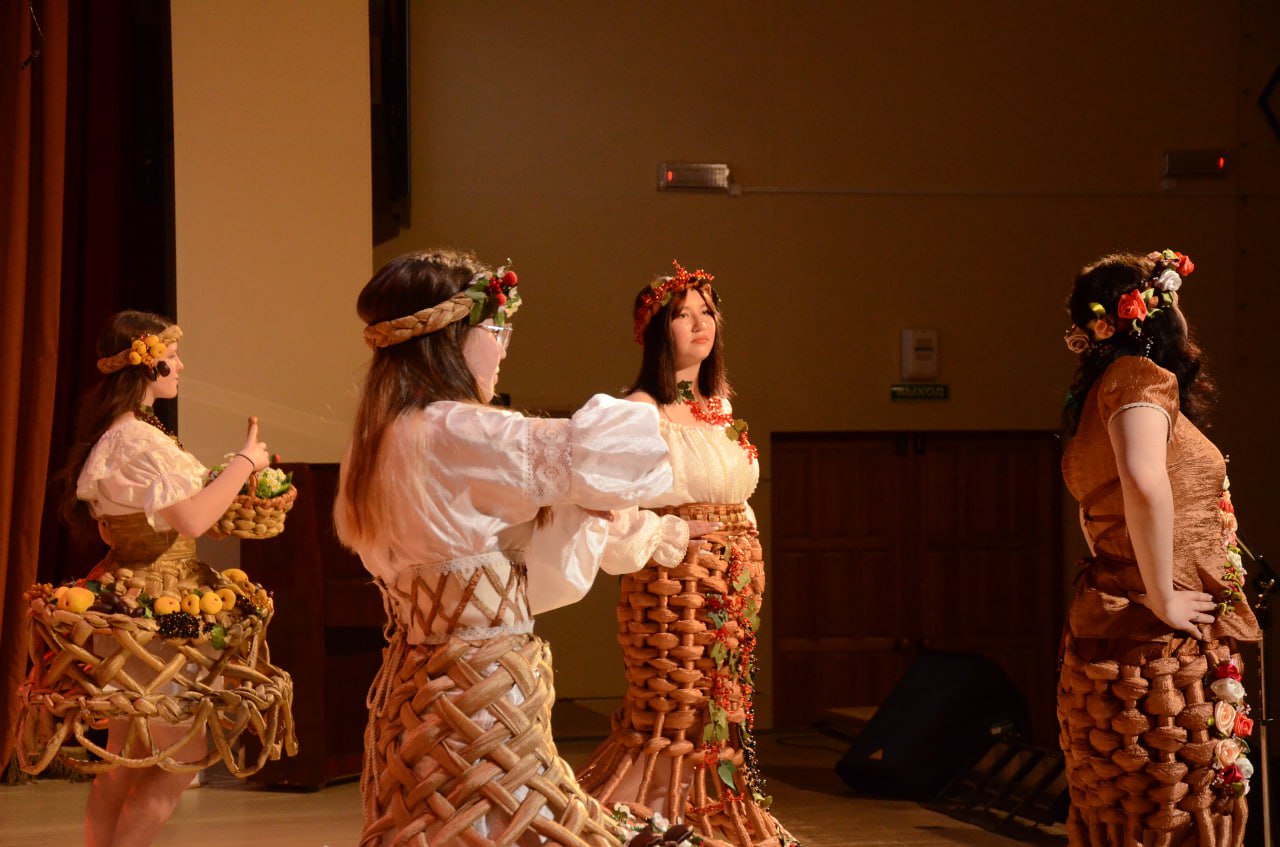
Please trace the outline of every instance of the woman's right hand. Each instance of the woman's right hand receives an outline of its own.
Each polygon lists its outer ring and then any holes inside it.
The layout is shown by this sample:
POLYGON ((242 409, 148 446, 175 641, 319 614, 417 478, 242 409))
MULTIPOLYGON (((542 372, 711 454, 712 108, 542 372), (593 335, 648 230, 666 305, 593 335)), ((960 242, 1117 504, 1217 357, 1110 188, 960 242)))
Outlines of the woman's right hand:
POLYGON ((1145 606, 1163 622, 1175 630, 1187 633, 1197 639, 1203 637, 1198 625, 1214 623, 1215 617, 1211 613, 1217 605, 1212 596, 1204 592, 1173 589, 1170 593, 1160 595, 1146 594, 1130 594, 1130 600, 1145 606))
POLYGON ((256 416, 249 416, 248 429, 245 442, 238 453, 253 463, 253 472, 264 470, 270 464, 270 457, 265 442, 259 440, 259 433, 258 420, 256 416))
POLYGON ((690 539, 696 539, 721 529, 722 525, 720 522, 697 520, 689 520, 687 522, 689 529, 689 535, 690 539))

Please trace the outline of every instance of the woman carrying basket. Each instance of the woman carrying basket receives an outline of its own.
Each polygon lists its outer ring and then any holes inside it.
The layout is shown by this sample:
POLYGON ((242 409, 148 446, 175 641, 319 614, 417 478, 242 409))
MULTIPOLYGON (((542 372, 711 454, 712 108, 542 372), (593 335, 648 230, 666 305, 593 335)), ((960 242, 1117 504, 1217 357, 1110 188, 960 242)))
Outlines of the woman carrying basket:
POLYGON ((721 314, 711 275, 676 265, 676 274, 659 278, 641 290, 635 301, 635 338, 643 347, 641 370, 627 399, 660 413, 660 429, 669 449, 675 482, 672 490, 644 498, 643 525, 620 513, 612 528, 606 564, 618 572, 648 561, 649 566, 623 577, 617 611, 628 686, 622 708, 613 716, 613 732, 581 770, 582 786, 606 806, 623 805, 642 818, 655 811, 687 827, 711 847, 784 847, 797 843, 773 816, 752 741, 756 632, 765 576, 754 515, 747 501, 759 479, 758 453, 747 437, 746 422, 732 417, 724 360, 721 314), (688 548, 660 540, 686 527, 697 538, 706 522, 714 529, 688 548))
POLYGON ((371 688, 362 787, 365 820, 361 844, 550 844, 599 847, 619 844, 623 829, 582 791, 551 738, 552 672, 549 645, 532 634, 534 615, 583 597, 593 580, 606 539, 608 517, 584 511, 625 508, 670 488, 671 473, 654 409, 599 396, 568 419, 535 419, 488 405, 513 330, 509 320, 521 303, 514 271, 489 269, 467 254, 440 250, 403 255, 382 267, 360 293, 357 307, 372 354, 340 483, 334 518, 342 541, 358 553, 383 592, 388 619, 383 665, 371 688))
POLYGON ((244 775, 295 747, 290 710, 292 687, 288 674, 271 665, 263 635, 272 610, 269 596, 245 578, 228 579, 196 558, 194 541, 223 516, 250 475, 267 467, 267 452, 252 418, 246 440, 222 473, 206 485, 207 470, 164 427, 151 408, 155 400, 176 398, 183 365, 178 355, 179 326, 157 315, 127 310, 112 317, 97 342, 102 380, 81 400, 76 440, 63 476, 69 489, 62 508, 64 519, 91 532, 92 521, 111 550, 85 580, 56 589, 40 584, 30 590, 33 670, 23 687, 17 754, 24 770, 36 774, 57 757, 72 768, 96 773, 86 808, 86 837, 90 847, 149 845, 172 813, 193 772, 222 758, 233 773, 244 775), (262 743, 256 761, 242 762, 238 741, 247 730, 262 743), (98 757, 95 762, 60 756, 62 744, 75 740, 98 757), (107 727, 106 748, 98 746, 87 731, 107 727))

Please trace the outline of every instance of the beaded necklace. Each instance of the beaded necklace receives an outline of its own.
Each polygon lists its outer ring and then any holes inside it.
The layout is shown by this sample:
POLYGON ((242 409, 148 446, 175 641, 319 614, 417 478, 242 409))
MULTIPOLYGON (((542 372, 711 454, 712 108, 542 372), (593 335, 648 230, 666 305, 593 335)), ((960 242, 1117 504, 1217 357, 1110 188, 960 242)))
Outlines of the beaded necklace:
POLYGON ((693 392, 691 381, 680 381, 677 385, 679 397, 688 406, 693 417, 698 421, 709 426, 724 428, 726 437, 735 442, 747 453, 749 464, 758 458, 758 448, 748 440, 748 423, 743 419, 737 419, 723 409, 723 399, 717 396, 699 402, 693 392))
POLYGON ((135 416, 141 421, 150 425, 158 429, 173 441, 177 445, 179 449, 185 449, 175 433, 171 432, 156 415, 152 406, 144 405, 140 405, 134 412, 135 416))

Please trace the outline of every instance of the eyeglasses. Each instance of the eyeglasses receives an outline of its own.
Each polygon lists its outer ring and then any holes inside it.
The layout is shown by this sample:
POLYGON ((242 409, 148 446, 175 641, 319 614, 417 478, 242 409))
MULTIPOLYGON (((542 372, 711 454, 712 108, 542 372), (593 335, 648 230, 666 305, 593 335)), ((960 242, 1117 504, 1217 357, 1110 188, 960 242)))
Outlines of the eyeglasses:
POLYGON ((487 331, 492 334, 504 352, 508 350, 514 329, 511 325, 505 324, 501 326, 486 324, 480 324, 473 328, 487 331))

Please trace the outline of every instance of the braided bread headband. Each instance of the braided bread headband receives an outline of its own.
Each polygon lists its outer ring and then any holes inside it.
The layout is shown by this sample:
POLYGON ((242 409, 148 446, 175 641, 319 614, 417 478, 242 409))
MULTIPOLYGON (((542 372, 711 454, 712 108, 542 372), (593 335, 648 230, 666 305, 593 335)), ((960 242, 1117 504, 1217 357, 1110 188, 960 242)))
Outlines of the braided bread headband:
POLYGON ((111 374, 131 366, 142 366, 148 370, 148 375, 153 379, 156 365, 167 353, 169 347, 183 337, 182 329, 177 324, 172 324, 157 334, 144 334, 133 340, 130 347, 111 356, 98 359, 97 368, 102 374, 111 374))
POLYGON ((517 289, 518 277, 514 271, 509 270, 510 259, 495 271, 483 271, 475 274, 467 287, 447 300, 409 315, 368 325, 363 330, 365 343, 374 350, 397 344, 419 336, 437 331, 464 318, 473 326, 491 317, 495 324, 501 326, 516 313, 522 301, 517 289))
POLYGON ((1074 325, 1065 333, 1064 340, 1070 352, 1079 354, 1112 337, 1118 329, 1124 328, 1135 337, 1141 337, 1144 321, 1161 313, 1163 307, 1173 306, 1173 293, 1180 289, 1184 277, 1195 271, 1195 265, 1189 256, 1168 249, 1149 253, 1146 258, 1153 263, 1153 269, 1146 280, 1147 287, 1141 290, 1136 288, 1120 297, 1114 315, 1108 313, 1104 305, 1094 302, 1088 304, 1094 316, 1083 328, 1074 325))
POLYGON ((675 276, 662 277, 651 283, 648 290, 641 292, 640 303, 635 310, 635 342, 643 346, 643 334, 653 317, 670 302, 674 294, 686 292, 691 289, 710 293, 714 304, 718 306, 720 299, 711 284, 715 277, 699 268, 690 273, 676 260, 672 260, 677 272, 675 276))

